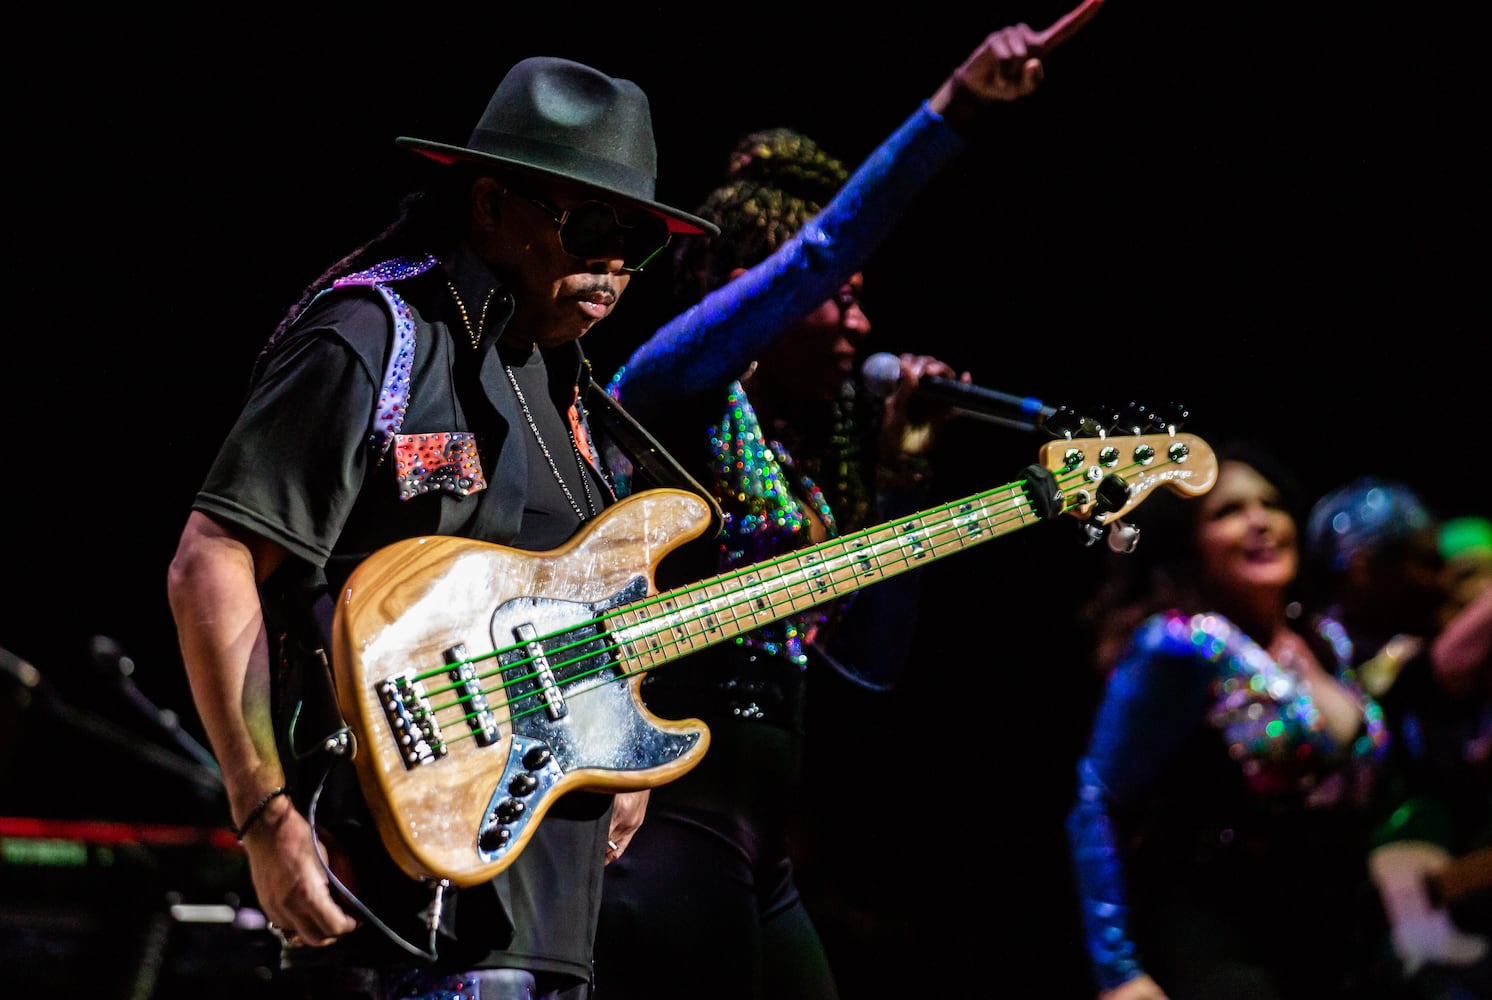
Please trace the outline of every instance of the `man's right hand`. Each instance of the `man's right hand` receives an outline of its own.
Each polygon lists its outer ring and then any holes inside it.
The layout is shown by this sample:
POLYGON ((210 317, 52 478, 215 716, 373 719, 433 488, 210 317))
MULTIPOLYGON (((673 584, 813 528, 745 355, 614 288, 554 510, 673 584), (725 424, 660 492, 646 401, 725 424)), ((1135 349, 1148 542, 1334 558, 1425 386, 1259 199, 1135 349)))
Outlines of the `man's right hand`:
POLYGON ((273 805, 273 810, 245 834, 243 843, 249 859, 251 876, 260 906, 271 926, 279 931, 289 947, 323 947, 356 929, 360 923, 340 907, 333 894, 321 857, 340 881, 354 892, 345 860, 336 844, 314 837, 307 821, 283 795, 273 805))

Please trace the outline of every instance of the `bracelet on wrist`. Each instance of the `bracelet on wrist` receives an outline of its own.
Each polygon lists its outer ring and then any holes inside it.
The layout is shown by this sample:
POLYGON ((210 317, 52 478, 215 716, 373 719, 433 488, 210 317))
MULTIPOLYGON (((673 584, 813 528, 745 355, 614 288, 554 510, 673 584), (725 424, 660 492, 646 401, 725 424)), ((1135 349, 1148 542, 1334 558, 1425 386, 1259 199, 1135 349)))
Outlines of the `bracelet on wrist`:
POLYGON ((236 825, 233 830, 238 840, 242 842, 247 833, 263 816, 270 804, 278 797, 289 794, 288 786, 281 785, 265 795, 255 807, 250 811, 241 824, 236 825))

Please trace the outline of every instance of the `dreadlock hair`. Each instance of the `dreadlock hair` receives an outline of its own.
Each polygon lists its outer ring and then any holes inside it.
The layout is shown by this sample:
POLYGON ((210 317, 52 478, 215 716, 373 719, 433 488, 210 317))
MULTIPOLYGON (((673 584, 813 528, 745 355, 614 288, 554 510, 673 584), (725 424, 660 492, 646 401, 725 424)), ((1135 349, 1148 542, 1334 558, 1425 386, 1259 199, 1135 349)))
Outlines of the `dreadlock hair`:
POLYGON ((779 127, 751 133, 738 142, 731 154, 726 181, 709 194, 696 214, 720 226, 720 234, 708 240, 684 240, 675 253, 675 291, 681 301, 694 301, 726 282, 734 268, 749 268, 768 257, 820 211, 849 177, 846 168, 811 139, 791 129, 779 127))
POLYGON ((472 183, 486 172, 472 164, 458 163, 436 169, 427 185, 403 196, 399 204, 398 216, 386 228, 332 264, 304 288, 282 318, 257 356, 251 377, 256 379, 274 348, 314 299, 340 278, 397 257, 417 257, 427 253, 438 254, 461 238, 467 221, 468 194, 472 183))

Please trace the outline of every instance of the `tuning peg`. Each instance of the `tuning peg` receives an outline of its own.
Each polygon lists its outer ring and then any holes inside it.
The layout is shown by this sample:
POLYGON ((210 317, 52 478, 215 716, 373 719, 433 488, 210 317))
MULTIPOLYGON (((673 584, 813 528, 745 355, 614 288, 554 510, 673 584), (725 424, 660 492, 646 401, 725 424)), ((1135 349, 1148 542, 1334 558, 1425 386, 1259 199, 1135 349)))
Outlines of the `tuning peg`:
POLYGON ((1101 479, 1093 491, 1093 501, 1090 511, 1090 516, 1103 522, 1109 514, 1123 509, 1130 500, 1130 488, 1121 476, 1110 473, 1101 479))
POLYGON ((1042 427, 1056 438, 1070 439, 1076 436, 1081 436, 1084 419, 1077 411, 1065 406, 1059 406, 1055 412, 1046 416, 1042 422, 1042 427))
POLYGON ((1110 527, 1107 536, 1107 543, 1110 550, 1118 554, 1128 554, 1133 552, 1138 543, 1141 529, 1117 519, 1110 527))
POLYGON ((1117 415, 1114 424, 1115 433, 1130 435, 1140 435, 1151 433, 1164 426, 1146 406, 1136 401, 1131 401, 1117 415))
POLYGON ((1152 415, 1157 421, 1158 429, 1173 432, 1179 430, 1190 416, 1189 406, 1176 401, 1171 401, 1164 406, 1155 410, 1152 415))
POLYGON ((1084 428, 1085 436, 1104 436, 1116 428, 1121 418, 1122 410, 1106 403, 1098 403, 1088 408, 1088 416, 1084 422, 1084 428))

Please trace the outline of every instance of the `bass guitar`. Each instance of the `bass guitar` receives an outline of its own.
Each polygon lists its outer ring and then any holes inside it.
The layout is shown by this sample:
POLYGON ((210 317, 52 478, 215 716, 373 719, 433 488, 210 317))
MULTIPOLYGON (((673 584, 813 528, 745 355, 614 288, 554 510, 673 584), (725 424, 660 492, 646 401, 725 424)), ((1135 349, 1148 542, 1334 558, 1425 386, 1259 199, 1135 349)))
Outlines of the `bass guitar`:
POLYGON ((687 773, 708 750, 709 730, 699 719, 663 720, 645 708, 638 689, 643 673, 867 585, 1063 513, 1082 518, 1093 537, 1162 485, 1185 496, 1203 495, 1215 482, 1218 464, 1210 448, 1193 434, 1165 434, 1052 440, 1022 478, 974 495, 661 593, 652 579, 663 556, 703 533, 711 522, 707 503, 687 491, 663 488, 639 492, 606 509, 560 548, 538 553, 448 536, 417 536, 380 549, 353 570, 337 602, 333 628, 333 673, 359 779, 389 853, 409 876, 467 886, 483 882, 513 863, 557 797, 575 790, 618 792, 655 787, 687 773))

